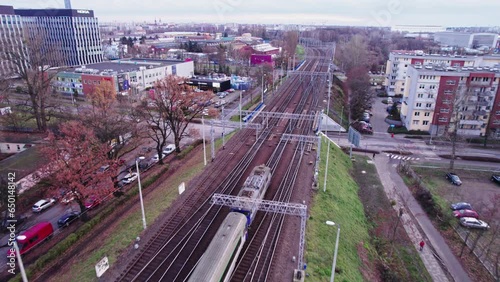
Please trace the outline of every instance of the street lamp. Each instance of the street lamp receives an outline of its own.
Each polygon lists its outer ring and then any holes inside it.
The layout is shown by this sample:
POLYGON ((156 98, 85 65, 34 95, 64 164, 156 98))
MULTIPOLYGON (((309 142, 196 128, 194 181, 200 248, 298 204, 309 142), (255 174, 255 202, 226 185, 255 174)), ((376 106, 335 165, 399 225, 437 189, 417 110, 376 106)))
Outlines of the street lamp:
POLYGON ((146 228, 146 222, 144 206, 142 194, 142 190, 141 183, 139 167, 138 160, 143 160, 146 158, 142 156, 141 156, 137 158, 136 159, 136 169, 138 177, 138 181, 139 193, 141 207, 142 215, 143 227, 145 231, 146 228))
POLYGON ((340 230, 340 224, 336 224, 335 222, 331 221, 326 221, 326 224, 330 226, 334 226, 337 225, 337 234, 335 247, 334 256, 332 267, 332 272, 330 282, 333 282, 334 280, 335 271, 337 256, 339 240, 340 230))

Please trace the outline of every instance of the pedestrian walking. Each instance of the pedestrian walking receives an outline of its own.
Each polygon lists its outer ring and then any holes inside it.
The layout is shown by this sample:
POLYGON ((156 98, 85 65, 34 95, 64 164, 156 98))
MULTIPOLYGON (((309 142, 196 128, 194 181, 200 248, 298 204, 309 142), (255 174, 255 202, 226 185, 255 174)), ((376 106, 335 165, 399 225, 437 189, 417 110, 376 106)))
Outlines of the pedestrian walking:
POLYGON ((419 245, 420 245, 420 251, 422 251, 425 245, 425 242, 422 240, 419 245))
POLYGON ((376 153, 373 153, 373 154, 372 158, 375 159, 376 153))

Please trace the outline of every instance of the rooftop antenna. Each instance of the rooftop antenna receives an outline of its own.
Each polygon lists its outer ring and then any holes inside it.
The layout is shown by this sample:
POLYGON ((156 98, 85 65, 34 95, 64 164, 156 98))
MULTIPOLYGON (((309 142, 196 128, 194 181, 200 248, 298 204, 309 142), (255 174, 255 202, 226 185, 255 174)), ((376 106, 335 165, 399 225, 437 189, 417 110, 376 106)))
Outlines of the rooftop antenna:
POLYGON ((64 0, 65 5, 65 9, 71 9, 71 0, 64 0))

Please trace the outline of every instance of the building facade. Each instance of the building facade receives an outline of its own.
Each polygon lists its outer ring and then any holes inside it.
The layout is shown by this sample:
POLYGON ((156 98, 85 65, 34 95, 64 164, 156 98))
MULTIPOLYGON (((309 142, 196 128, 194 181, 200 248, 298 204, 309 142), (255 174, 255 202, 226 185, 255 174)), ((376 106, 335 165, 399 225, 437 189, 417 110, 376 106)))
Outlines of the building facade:
POLYGON ((23 32, 23 26, 21 17, 15 14, 12 6, 0 6, 0 44, 1 48, 0 65, 0 75, 8 77, 17 77, 16 73, 18 72, 18 66, 13 62, 23 63, 27 63, 27 52, 26 48, 23 42, 24 35, 23 32))
POLYGON ((103 81, 109 81, 113 85, 116 92, 123 95, 127 95, 131 92, 135 93, 153 87, 155 82, 169 75, 175 75, 188 78, 194 76, 194 65, 192 61, 157 60, 153 59, 129 59, 125 60, 118 60, 87 65, 78 67, 68 68, 58 73, 53 84, 57 92, 64 95, 73 95, 76 93, 79 95, 86 95, 93 91, 95 86, 99 85, 103 81))
POLYGON ((456 32, 436 32, 434 35, 434 41, 438 42, 444 45, 457 47, 462 48, 475 48, 479 47, 484 46, 491 48, 495 48, 498 40, 498 34, 492 33, 478 33, 456 32))
POLYGON ((445 69, 438 67, 413 65, 408 68, 405 91, 401 108, 401 118, 404 125, 408 130, 427 131, 434 136, 442 135, 453 130, 457 127, 457 134, 464 136, 483 136, 487 135, 496 138, 500 138, 500 68, 480 67, 449 67, 445 69))
POLYGON ((386 76, 384 84, 386 91, 389 96, 396 96, 403 95, 405 91, 405 86, 408 69, 411 65, 420 66, 424 67, 428 66, 445 69, 448 67, 489 67, 493 68, 500 64, 500 56, 487 55, 485 56, 468 56, 450 55, 426 54, 422 51, 415 51, 398 50, 390 52, 386 67, 386 76))
POLYGON ((41 42, 38 50, 54 50, 61 57, 51 59, 51 66, 71 66, 92 64, 101 62, 103 59, 103 52, 97 18, 95 18, 93 10, 57 9, 14 9, 15 14, 21 17, 22 22, 30 40, 41 42), (43 40, 39 41, 42 36, 43 40))

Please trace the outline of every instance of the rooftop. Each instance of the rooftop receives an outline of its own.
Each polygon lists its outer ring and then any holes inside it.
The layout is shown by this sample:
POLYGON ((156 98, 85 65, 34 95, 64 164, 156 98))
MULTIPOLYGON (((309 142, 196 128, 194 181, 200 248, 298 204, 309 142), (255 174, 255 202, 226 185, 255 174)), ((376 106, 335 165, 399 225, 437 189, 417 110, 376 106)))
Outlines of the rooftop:
POLYGON ((434 73, 439 72, 444 72, 448 75, 463 76, 467 76, 471 73, 491 73, 495 74, 495 77, 500 77, 500 66, 492 68, 487 66, 481 67, 448 67, 428 65, 423 66, 421 65, 411 65, 411 69, 412 68, 416 69, 419 73, 425 73, 430 72, 434 73))
POLYGON ((145 67, 147 69, 155 68, 163 66, 175 65, 176 64, 182 63, 185 61, 175 60, 145 59, 128 59, 126 60, 117 60, 86 65, 84 66, 79 66, 71 67, 64 70, 67 72, 79 72, 83 73, 96 74, 104 72, 115 72, 120 73, 137 71, 141 70, 141 67, 145 67))

